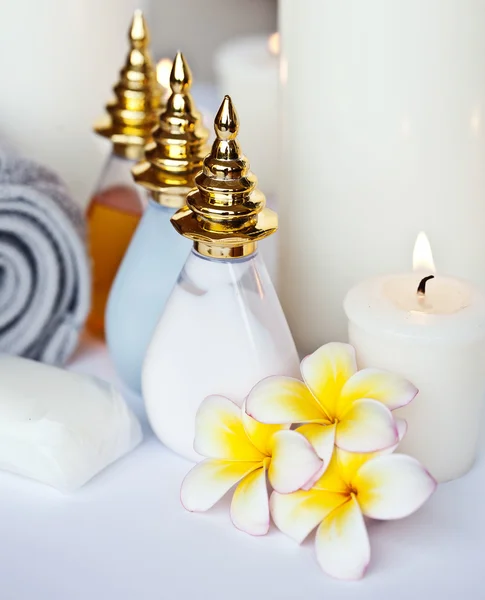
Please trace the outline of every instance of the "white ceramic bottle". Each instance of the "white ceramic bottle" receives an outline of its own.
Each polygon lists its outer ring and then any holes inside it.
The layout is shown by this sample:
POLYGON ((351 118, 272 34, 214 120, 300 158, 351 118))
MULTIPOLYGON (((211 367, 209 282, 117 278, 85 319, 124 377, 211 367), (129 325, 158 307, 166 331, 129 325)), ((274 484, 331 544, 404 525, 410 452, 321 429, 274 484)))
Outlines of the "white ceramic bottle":
POLYGON ((165 445, 188 459, 197 460, 201 458, 193 449, 195 415, 201 402, 209 394, 222 394, 241 404, 254 385, 264 377, 279 374, 298 376, 299 362, 294 342, 274 288, 261 258, 257 252, 257 241, 273 233, 277 227, 277 215, 265 207, 265 197, 256 187, 256 180, 237 143, 238 120, 230 99, 226 96, 215 119, 216 140, 201 172, 195 179, 197 188, 187 195, 187 205, 175 214, 172 221, 177 231, 194 242, 193 250, 167 303, 148 350, 143 369, 142 388, 149 420, 156 434, 165 445))

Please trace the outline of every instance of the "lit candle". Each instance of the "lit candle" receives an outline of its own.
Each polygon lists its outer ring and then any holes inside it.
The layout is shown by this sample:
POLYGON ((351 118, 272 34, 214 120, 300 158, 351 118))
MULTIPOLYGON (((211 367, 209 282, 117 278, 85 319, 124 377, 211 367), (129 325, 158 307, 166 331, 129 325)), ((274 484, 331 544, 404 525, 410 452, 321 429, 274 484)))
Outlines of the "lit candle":
POLYGON ((278 0, 281 41, 281 151, 279 203, 281 257, 279 295, 300 352, 307 355, 325 342, 345 340, 347 324, 341 299, 355 283, 376 275, 406 270, 408 258, 403 240, 411 245, 418 230, 425 227, 441 249, 452 240, 451 231, 459 242, 441 263, 443 270, 485 286, 485 84, 485 36, 479 24, 485 23, 485 2, 468 1, 416 0, 396 1, 374 0, 278 0), (307 218, 295 218, 295 202, 303 210, 307 218), (395 223, 400 225, 396 236, 395 223))
POLYGON ((356 349, 359 366, 381 368, 402 374, 419 388, 419 394, 410 405, 396 412, 408 421, 408 432, 401 445, 401 450, 418 458, 438 481, 447 481, 463 475, 472 465, 476 454, 482 408, 485 392, 485 296, 469 282, 434 274, 434 266, 430 247, 424 234, 419 234, 413 258, 415 272, 369 279, 357 285, 347 294, 344 305, 349 322, 349 341, 356 349))
POLYGON ((251 169, 257 173, 260 187, 265 194, 270 196, 277 190, 278 170, 278 87, 279 53, 279 37, 276 33, 270 36, 255 36, 233 40, 221 47, 217 53, 215 65, 217 77, 218 88, 221 95, 229 94, 237 106, 242 126, 240 140, 246 154, 251 157, 251 169), (265 144, 261 144, 261 139, 265 139, 265 144))

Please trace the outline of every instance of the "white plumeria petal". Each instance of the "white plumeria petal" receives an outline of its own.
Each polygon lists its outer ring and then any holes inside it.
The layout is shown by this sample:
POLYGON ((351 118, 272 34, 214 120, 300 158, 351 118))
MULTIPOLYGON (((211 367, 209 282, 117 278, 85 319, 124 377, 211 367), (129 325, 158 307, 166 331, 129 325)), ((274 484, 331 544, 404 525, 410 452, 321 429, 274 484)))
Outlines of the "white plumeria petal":
POLYGON ((235 461, 242 461, 263 460, 264 456, 252 443, 247 435, 242 422, 242 411, 240 407, 226 397, 214 395, 206 398, 201 404, 197 413, 195 423, 195 435, 194 448, 196 452, 207 458, 223 459, 235 461))
POLYGON ((290 424, 266 424, 255 420, 246 413, 245 405, 244 403, 241 414, 243 426, 248 437, 255 447, 266 456, 271 455, 271 438, 277 431, 289 429, 290 424))
POLYGON ((399 439, 397 427, 391 412, 386 406, 376 400, 362 399, 354 402, 348 411, 342 414, 336 430, 336 438, 335 442, 338 447, 348 451, 362 453, 373 452, 387 448, 397 443, 399 439))
MULTIPOLYGON (((329 473, 335 472, 334 480, 336 480, 338 475, 341 477, 347 490, 352 487, 353 478, 362 465, 373 458, 388 452, 388 450, 372 453, 362 453, 348 452, 336 447, 334 454, 334 459, 333 459, 329 469, 329 473)), ((324 480, 328 478, 327 472, 323 478, 324 480)), ((320 483, 319 488, 323 487, 320 483)))
POLYGON ((199 463, 189 471, 182 484, 181 491, 181 502, 188 511, 201 512, 208 510, 217 502, 238 482, 244 477, 261 466, 261 462, 250 462, 238 461, 232 462, 213 459, 208 459, 199 463))
POLYGON ((375 456, 391 454, 397 449, 400 443, 405 436, 407 432, 407 422, 405 419, 399 418, 394 417, 396 427, 398 434, 398 441, 391 446, 382 450, 372 453, 374 457, 375 456))
POLYGON ((329 514, 336 508, 348 500, 348 495, 337 494, 313 489, 305 491, 300 490, 291 494, 280 494, 273 492, 270 499, 271 514, 275 524, 281 531, 299 543, 303 541, 323 520, 329 514))
POLYGON ((353 347, 347 344, 333 342, 323 345, 312 354, 304 358, 301 364, 301 374, 306 384, 326 413, 327 417, 334 418, 337 404, 342 388, 347 381, 357 370, 355 351, 353 347))
POLYGON ((335 442, 336 425, 334 423, 329 425, 315 424, 306 424, 299 427, 295 430, 303 435, 311 443, 319 457, 328 465, 332 456, 335 442))
POLYGON ((347 502, 337 508, 323 520, 317 531, 315 544, 317 559, 324 572, 335 578, 349 580, 356 580, 362 578, 370 561, 370 546, 367 532, 363 516, 358 504, 353 495, 347 502))
MULTIPOLYGON (((346 477, 346 473, 342 470, 339 458, 342 451, 336 447, 329 465, 328 465, 323 474, 315 483, 313 487, 318 490, 349 495, 349 483, 346 477)), ((353 453, 345 453, 345 455, 358 456, 364 456, 353 453)), ((359 462, 359 467, 362 465, 359 462)))
POLYGON ((272 436, 272 457, 268 472, 269 480, 273 489, 282 494, 290 493, 299 489, 317 475, 321 470, 323 463, 308 440, 302 435, 295 431, 286 430, 277 432, 272 436))
POLYGON ((251 535, 258 536, 264 535, 268 532, 270 523, 268 494, 266 482, 266 466, 262 466, 248 475, 240 482, 235 491, 232 499, 231 508, 231 519, 236 528, 251 535))
POLYGON ((324 473, 330 463, 334 450, 336 424, 327 425, 313 424, 304 424, 295 430, 305 436, 307 440, 311 443, 317 454, 323 461, 320 470, 301 488, 305 490, 311 489, 324 473))
POLYGON ((414 512, 429 498, 436 488, 436 482, 417 460, 409 456, 400 454, 393 454, 374 458, 362 465, 353 478, 352 485, 356 488, 358 493, 357 498, 362 511, 368 517, 386 520, 403 518, 414 512))
POLYGON ((410 382, 404 378, 396 374, 382 370, 373 368, 368 368, 355 373, 344 385, 341 392, 339 403, 342 407, 349 408, 352 403, 356 400, 364 398, 376 400, 384 404, 391 410, 407 405, 415 397, 418 392, 417 388, 410 382))
POLYGON ((398 442, 382 450, 364 453, 365 454, 344 451, 340 448, 336 448, 334 452, 337 456, 337 460, 342 474, 346 479, 347 481, 351 481, 353 476, 362 465, 370 460, 379 456, 388 455, 393 453, 398 448, 399 444, 407 432, 407 421, 401 418, 394 418, 399 438, 398 442))
POLYGON ((251 391, 246 401, 246 413, 261 423, 273 424, 322 421, 325 417, 324 412, 303 382, 290 377, 278 376, 270 376, 259 382, 251 391))
POLYGON ((322 460, 322 465, 320 469, 316 472, 314 476, 303 485, 301 486, 301 490, 307 491, 308 490, 312 489, 315 485, 321 478, 325 472, 327 468, 327 465, 325 465, 322 460))

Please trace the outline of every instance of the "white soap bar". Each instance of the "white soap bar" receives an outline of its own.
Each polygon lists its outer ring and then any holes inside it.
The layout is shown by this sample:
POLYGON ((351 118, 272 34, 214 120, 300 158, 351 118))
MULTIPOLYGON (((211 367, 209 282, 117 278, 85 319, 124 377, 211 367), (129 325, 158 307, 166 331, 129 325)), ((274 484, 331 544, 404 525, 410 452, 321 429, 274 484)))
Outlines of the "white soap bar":
POLYGON ((136 447, 143 439, 140 425, 120 394, 113 386, 101 380, 14 356, 0 355, 0 468, 35 479, 65 492, 74 491, 107 466, 136 447))

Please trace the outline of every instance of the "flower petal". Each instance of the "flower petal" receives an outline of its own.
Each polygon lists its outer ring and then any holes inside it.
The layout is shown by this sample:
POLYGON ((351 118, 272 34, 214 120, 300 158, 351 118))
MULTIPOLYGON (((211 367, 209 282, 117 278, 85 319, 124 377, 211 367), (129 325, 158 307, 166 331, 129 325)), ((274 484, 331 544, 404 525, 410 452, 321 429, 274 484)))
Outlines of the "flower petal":
POLYGON ((336 424, 327 425, 315 424, 304 424, 295 430, 305 436, 314 448, 318 456, 322 459, 323 463, 321 468, 315 475, 315 476, 303 485, 302 489, 307 490, 311 489, 320 479, 325 472, 331 460, 334 450, 336 424))
MULTIPOLYGON (((345 477, 345 472, 341 469, 340 462, 338 459, 338 455, 341 451, 336 447, 329 464, 321 477, 314 485, 314 489, 335 493, 345 494, 349 494, 349 485, 345 477)), ((363 455, 354 455, 358 457, 363 455)))
POLYGON ((394 417, 394 419, 398 434, 398 441, 394 444, 382 450, 378 451, 374 453, 370 453, 371 455, 376 457, 381 455, 385 455, 393 453, 398 447, 400 443, 406 434, 408 425, 406 420, 401 418, 394 417))
POLYGON ((305 484, 301 486, 301 490, 303 490, 307 491, 313 488, 314 488, 315 484, 320 480, 322 476, 325 473, 327 466, 322 462, 320 469, 316 472, 312 478, 308 480, 305 484))
POLYGON ((261 462, 248 462, 238 461, 232 462, 220 460, 208 459, 199 463, 186 475, 181 488, 181 502, 188 511, 201 512, 208 510, 228 492, 237 482, 250 473, 261 466, 261 462))
POLYGON ((231 505, 231 518, 235 527, 251 535, 259 536, 264 535, 268 532, 270 523, 268 494, 266 482, 266 468, 263 466, 245 477, 238 485, 234 493, 231 505))
POLYGON ((281 531, 299 543, 301 543, 322 520, 336 508, 347 501, 349 496, 326 492, 313 489, 308 491, 300 490, 291 494, 280 494, 273 492, 270 499, 271 514, 275 524, 281 531))
POLYGON ((381 452, 371 453, 362 453, 348 452, 336 447, 334 454, 338 472, 342 478, 347 484, 348 488, 352 488, 355 475, 362 465, 373 458, 381 455, 381 452))
POLYGON ((388 455, 394 452, 405 435, 407 431, 407 421, 400 418, 395 418, 395 422, 399 437, 399 441, 385 449, 374 452, 362 453, 349 452, 345 451, 340 448, 336 448, 334 452, 336 456, 343 479, 351 485, 355 474, 363 464, 379 456, 388 455))
POLYGON ((358 492, 357 499, 364 514, 372 518, 385 520, 403 518, 414 512, 429 498, 438 484, 416 459, 402 454, 394 454, 375 458, 365 463, 358 471, 354 478, 353 483, 358 492))
POLYGON ((345 384, 342 389, 339 401, 339 410, 346 410, 356 400, 364 398, 376 400, 384 404, 391 410, 407 405, 417 395, 418 389, 410 382, 406 379, 396 374, 382 370, 373 368, 368 368, 355 373, 345 384))
POLYGON ((325 415, 303 382, 293 378, 280 376, 271 376, 259 382, 251 391, 246 402, 246 413, 261 423, 276 424, 285 423, 289 424, 303 422, 319 421, 325 419, 325 415))
POLYGON ((340 579, 353 580, 360 579, 364 575, 370 560, 370 545, 364 519, 358 504, 353 496, 346 503, 338 507, 324 519, 317 531, 315 544, 317 559, 324 572, 333 577, 340 579))
POLYGON ((270 483, 274 490, 282 494, 294 492, 299 489, 309 481, 314 478, 316 474, 320 472, 323 462, 317 455, 313 447, 305 437, 298 432, 289 430, 276 432, 272 438, 272 456, 268 474, 270 483))
POLYGON ((356 361, 354 348, 348 344, 338 343, 327 343, 311 354, 302 360, 301 367, 302 376, 306 384, 326 413, 331 419, 335 414, 337 402, 344 384, 356 371, 356 361))
POLYGON ((393 416, 389 409, 377 400, 361 399, 354 402, 351 406, 340 418, 336 431, 336 445, 344 450, 361 453, 377 451, 391 446, 399 441, 398 432, 393 416))
POLYGON ((296 431, 302 434, 311 443, 317 454, 324 462, 325 466, 328 466, 333 453, 334 448, 336 425, 334 424, 327 425, 317 424, 306 424, 297 428, 296 431))
POLYGON ((242 421, 242 409, 230 400, 222 396, 213 395, 206 398, 200 406, 196 416, 194 450, 203 456, 210 458, 247 461, 262 461, 264 456, 251 442, 246 433, 242 421))
POLYGON ((274 433, 281 430, 285 430, 289 428, 290 424, 277 425, 275 424, 267 424, 257 421, 248 415, 245 411, 245 404, 242 411, 242 420, 243 426, 247 435, 250 440, 258 450, 267 456, 271 455, 271 439, 274 433))

